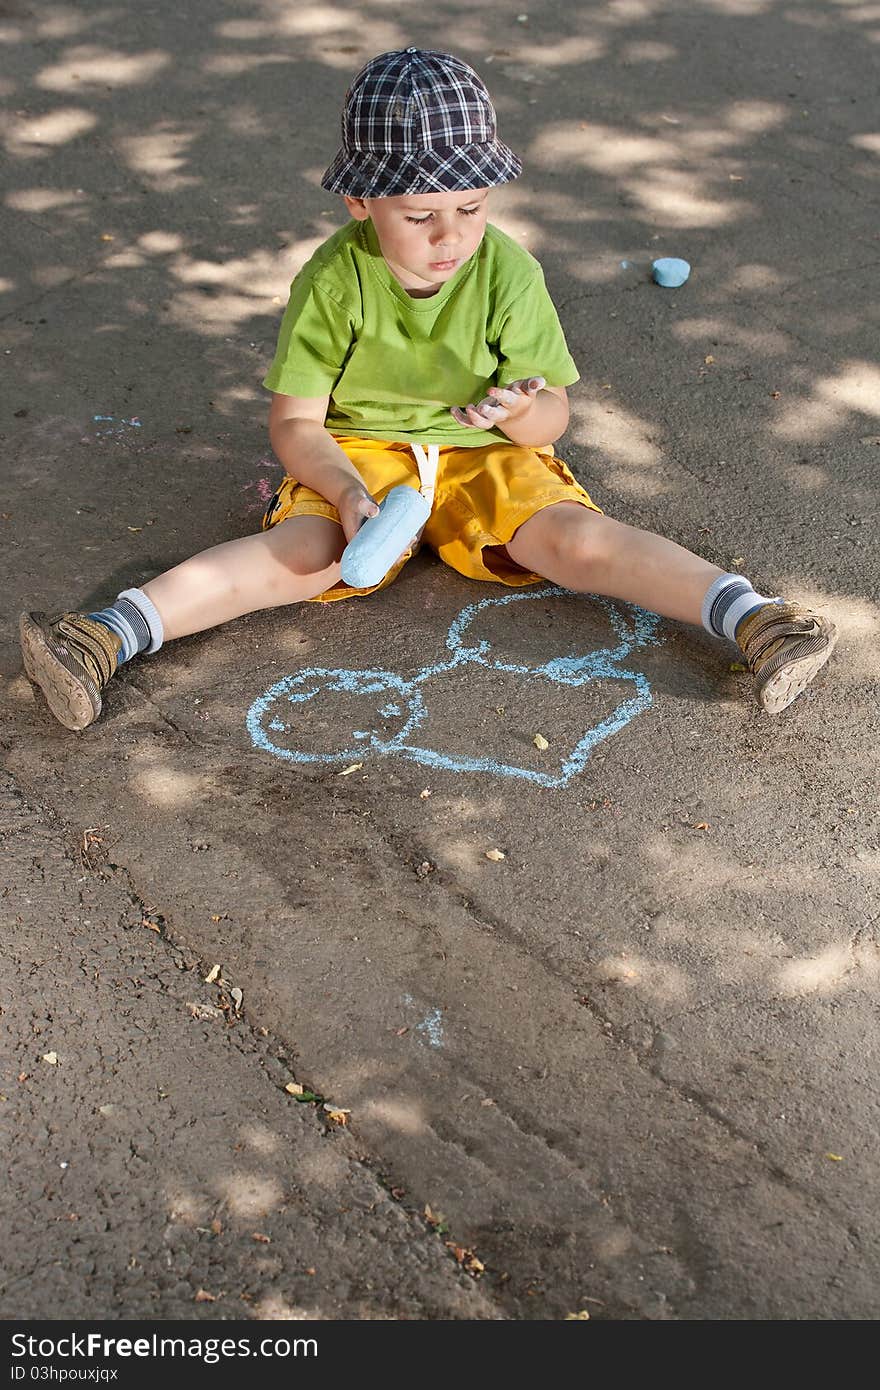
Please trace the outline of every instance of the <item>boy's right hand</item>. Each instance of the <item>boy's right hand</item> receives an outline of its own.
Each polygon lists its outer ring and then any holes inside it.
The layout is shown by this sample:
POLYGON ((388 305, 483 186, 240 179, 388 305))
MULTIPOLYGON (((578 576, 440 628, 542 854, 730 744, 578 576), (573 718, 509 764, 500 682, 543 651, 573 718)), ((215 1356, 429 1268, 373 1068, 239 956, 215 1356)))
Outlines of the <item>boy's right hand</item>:
POLYGON ((353 540, 364 521, 376 515, 380 508, 362 484, 354 483, 347 487, 336 501, 336 505, 347 543, 353 540))

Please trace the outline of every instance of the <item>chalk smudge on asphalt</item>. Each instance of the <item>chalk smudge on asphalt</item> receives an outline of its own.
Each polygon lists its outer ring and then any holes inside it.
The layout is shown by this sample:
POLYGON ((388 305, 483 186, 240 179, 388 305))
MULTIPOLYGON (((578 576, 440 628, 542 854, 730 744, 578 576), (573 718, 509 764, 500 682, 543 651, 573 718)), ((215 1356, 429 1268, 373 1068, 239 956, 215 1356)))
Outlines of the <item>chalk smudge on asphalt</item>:
MULTIPOLYGON (((245 508, 245 513, 249 515, 258 512, 263 513, 268 505, 276 489, 269 477, 259 476, 255 480, 245 484, 241 489, 242 493, 254 492, 257 500, 249 499, 248 504, 245 508)), ((278 462, 264 456, 258 461, 257 468, 264 470, 283 470, 278 462)))
MULTIPOLYGON (((426 1036, 430 1046, 437 1048, 443 1048, 443 1037, 441 1009, 435 1008, 416 1025, 415 1031, 426 1036)), ((406 1005, 412 1007, 415 1001, 411 995, 405 994, 402 999, 406 1005)))
MULTIPOLYGON (((139 417, 135 416, 127 418, 118 418, 112 415, 94 414, 92 418, 94 423, 103 426, 95 431, 94 439, 100 439, 110 437, 118 437, 126 434, 129 429, 142 429, 142 423, 139 417)), ((89 436, 83 436, 81 443, 87 443, 93 442, 89 436)))

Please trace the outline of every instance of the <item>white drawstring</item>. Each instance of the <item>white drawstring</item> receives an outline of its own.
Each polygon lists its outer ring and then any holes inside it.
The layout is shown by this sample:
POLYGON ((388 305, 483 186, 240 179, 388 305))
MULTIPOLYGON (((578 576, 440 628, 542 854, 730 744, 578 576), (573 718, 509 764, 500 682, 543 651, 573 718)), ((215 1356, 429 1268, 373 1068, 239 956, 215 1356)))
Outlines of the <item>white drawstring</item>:
POLYGON ((420 493, 433 509, 434 498, 439 462, 439 446, 435 444, 428 444, 426 453, 423 445, 413 442, 411 446, 417 465, 420 479, 420 493))

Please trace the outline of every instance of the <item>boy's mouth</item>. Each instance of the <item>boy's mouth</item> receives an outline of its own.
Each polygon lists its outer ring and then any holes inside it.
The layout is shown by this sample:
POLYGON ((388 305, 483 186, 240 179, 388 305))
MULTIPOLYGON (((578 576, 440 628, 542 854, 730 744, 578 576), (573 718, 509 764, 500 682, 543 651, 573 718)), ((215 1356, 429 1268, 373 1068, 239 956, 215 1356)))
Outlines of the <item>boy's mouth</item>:
POLYGON ((445 271, 453 268, 458 264, 457 259, 453 259, 429 263, 429 268, 434 271, 445 271))

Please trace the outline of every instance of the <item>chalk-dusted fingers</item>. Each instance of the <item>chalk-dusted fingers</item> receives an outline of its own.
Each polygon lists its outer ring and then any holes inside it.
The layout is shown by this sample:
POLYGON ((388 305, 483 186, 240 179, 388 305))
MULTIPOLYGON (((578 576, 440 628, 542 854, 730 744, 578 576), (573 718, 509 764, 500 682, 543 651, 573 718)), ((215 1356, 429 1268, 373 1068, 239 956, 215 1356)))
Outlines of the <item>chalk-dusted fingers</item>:
POLYGON ((529 378, 516 380, 505 387, 489 387, 489 397, 504 405, 512 413, 522 413, 536 396, 546 385, 545 378, 534 376, 529 378))
POLYGON ((378 513, 379 507, 363 485, 356 483, 346 489, 336 502, 347 543, 351 541, 365 521, 378 513))
POLYGON ((524 379, 520 379, 510 384, 509 388, 519 393, 534 397, 541 390, 545 388, 546 384, 545 379, 539 376, 534 376, 524 379))
POLYGON ((469 405, 463 408, 459 407, 452 407, 451 413, 458 423, 467 426, 484 430, 491 429, 507 418, 508 414, 506 407, 487 396, 477 406, 469 405))
POLYGON ((458 423, 474 428, 491 429, 508 420, 517 419, 526 412, 537 395, 546 385, 546 380, 538 375, 514 381, 505 387, 489 387, 487 395, 478 404, 452 408, 451 413, 458 423))

